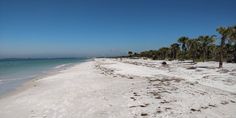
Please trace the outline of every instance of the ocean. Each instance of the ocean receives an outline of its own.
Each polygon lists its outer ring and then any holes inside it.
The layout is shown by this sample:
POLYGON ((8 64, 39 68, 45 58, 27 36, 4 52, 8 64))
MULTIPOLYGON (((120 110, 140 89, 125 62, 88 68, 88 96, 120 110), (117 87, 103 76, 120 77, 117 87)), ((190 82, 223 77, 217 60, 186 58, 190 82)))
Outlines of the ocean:
POLYGON ((45 75, 52 71, 58 71, 62 69, 73 65, 74 64, 83 62, 87 60, 88 59, 82 58, 58 58, 56 59, 1 59, 0 62, 0 96, 1 96, 11 91, 13 91, 18 87, 20 86, 25 82, 43 75, 45 75))

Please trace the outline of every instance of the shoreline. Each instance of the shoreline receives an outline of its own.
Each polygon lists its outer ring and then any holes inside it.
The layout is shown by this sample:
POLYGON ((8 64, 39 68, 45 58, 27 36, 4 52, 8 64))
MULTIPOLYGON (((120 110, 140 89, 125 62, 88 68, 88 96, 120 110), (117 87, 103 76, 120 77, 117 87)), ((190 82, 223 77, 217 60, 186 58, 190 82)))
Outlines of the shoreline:
POLYGON ((22 92, 35 86, 37 86, 37 82, 35 81, 51 76, 61 73, 61 71, 65 70, 74 66, 78 64, 86 62, 88 60, 84 60, 86 61, 79 62, 68 64, 61 64, 51 68, 45 72, 42 72, 37 75, 34 77, 30 78, 30 79, 25 81, 18 86, 15 87, 14 90, 11 90, 4 94, 0 95, 0 100, 8 97, 13 96, 20 93, 21 92, 22 92), (59 68, 57 67, 60 66, 59 68))

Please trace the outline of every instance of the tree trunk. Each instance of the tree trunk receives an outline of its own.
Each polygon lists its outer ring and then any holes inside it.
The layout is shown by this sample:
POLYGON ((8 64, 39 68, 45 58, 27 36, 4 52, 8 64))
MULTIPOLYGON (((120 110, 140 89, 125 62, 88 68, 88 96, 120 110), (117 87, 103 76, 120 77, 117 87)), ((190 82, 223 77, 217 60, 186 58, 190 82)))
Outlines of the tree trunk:
POLYGON ((192 58, 193 63, 195 63, 195 58, 192 58))
POLYGON ((234 59, 233 60, 235 64, 236 62, 236 44, 234 44, 234 52, 233 56, 234 54, 234 59))
POLYGON ((192 53, 192 57, 193 63, 195 63, 195 59, 196 55, 194 51, 192 53))
POLYGON ((236 63, 236 53, 235 51, 234 56, 233 62, 236 63))
POLYGON ((225 42, 225 38, 223 36, 221 39, 220 52, 219 64, 219 68, 222 68, 223 66, 223 53, 225 42))
POLYGON ((203 62, 205 62, 206 54, 206 49, 204 49, 203 52, 203 62))

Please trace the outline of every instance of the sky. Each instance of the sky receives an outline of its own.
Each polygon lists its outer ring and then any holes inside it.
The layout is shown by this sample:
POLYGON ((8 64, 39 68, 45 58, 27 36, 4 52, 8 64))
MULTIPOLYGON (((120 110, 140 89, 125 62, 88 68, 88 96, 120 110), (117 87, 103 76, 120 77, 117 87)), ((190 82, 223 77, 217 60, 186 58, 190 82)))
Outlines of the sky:
POLYGON ((0 58, 24 58, 32 57, 83 57, 106 56, 126 55, 129 50, 137 52, 146 50, 155 49, 175 43, 179 37, 186 36, 193 38, 203 35, 211 35, 218 34, 215 29, 220 26, 227 26, 236 25, 236 0, 0 0, 0 58))

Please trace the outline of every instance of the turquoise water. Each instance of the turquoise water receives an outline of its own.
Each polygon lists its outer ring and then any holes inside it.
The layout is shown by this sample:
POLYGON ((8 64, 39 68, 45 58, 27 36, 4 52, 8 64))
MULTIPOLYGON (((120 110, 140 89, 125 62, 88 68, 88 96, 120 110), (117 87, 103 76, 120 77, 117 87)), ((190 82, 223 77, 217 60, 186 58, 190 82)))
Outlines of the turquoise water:
POLYGON ((10 59, 0 60, 0 95, 2 95, 10 91, 12 91, 16 89, 17 87, 21 85, 25 82, 38 76, 47 74, 50 71, 54 71, 59 70, 63 68, 67 67, 76 63, 79 63, 84 61, 87 59, 81 58, 75 58, 71 59, 67 58, 69 59, 10 59))

